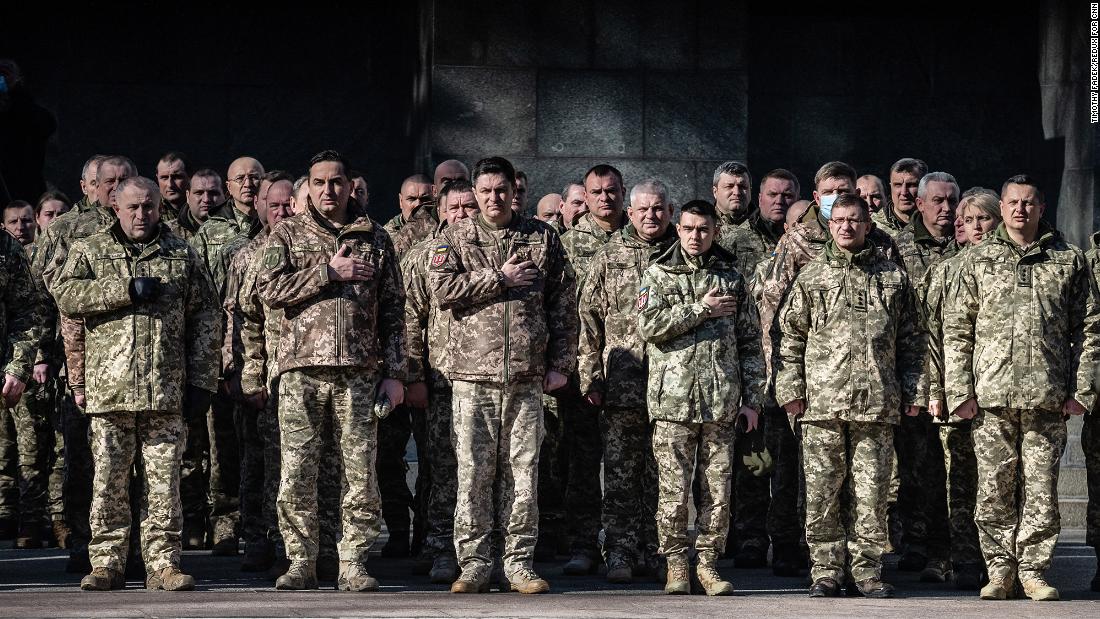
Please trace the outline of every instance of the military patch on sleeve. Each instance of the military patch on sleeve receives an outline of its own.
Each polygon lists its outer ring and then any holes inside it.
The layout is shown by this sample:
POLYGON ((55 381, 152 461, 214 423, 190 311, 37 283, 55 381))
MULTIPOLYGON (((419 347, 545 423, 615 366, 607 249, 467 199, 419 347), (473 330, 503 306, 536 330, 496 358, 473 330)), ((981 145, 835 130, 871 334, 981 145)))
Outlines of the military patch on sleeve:
POLYGON ((435 247, 432 253, 431 266, 436 267, 440 266, 445 262, 450 249, 449 245, 444 244, 435 247))
POLYGON ((645 287, 641 289, 641 290, 637 299, 636 306, 636 310, 640 311, 641 310, 645 309, 648 304, 650 293, 650 287, 645 287))
POLYGON ((266 269, 275 269, 283 263, 284 253, 284 248, 280 246, 270 246, 265 249, 263 264, 266 269))

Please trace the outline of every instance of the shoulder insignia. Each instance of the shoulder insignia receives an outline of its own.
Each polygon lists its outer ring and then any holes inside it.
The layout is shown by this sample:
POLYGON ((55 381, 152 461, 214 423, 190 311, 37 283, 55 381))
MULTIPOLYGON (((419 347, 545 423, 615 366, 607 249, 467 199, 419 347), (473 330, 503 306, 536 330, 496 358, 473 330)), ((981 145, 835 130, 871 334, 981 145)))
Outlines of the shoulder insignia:
POLYGON ((270 246, 265 249, 263 263, 265 268, 270 269, 276 268, 282 264, 284 256, 284 249, 280 246, 270 246))
POLYGON ((432 253, 431 266, 436 267, 441 266, 445 261, 450 250, 450 246, 446 244, 442 244, 435 247, 432 253))
POLYGON ((636 306, 636 310, 639 311, 645 309, 648 304, 650 293, 650 287, 646 287, 642 288, 637 299, 636 306))

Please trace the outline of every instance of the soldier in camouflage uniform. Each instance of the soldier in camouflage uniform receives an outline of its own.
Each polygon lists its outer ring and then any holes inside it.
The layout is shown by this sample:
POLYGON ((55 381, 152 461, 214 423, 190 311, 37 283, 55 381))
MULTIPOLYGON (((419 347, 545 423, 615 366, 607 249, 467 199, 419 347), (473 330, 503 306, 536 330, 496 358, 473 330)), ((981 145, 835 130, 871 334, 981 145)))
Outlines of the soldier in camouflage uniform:
MULTIPOLYGON (((213 399, 207 419, 211 467, 209 484, 212 506, 210 517, 213 534, 213 556, 236 556, 238 552, 240 493, 240 412, 223 380, 213 399)), ((214 285, 219 300, 224 300, 226 287, 227 252, 223 252, 223 247, 242 233, 251 239, 262 228, 255 215, 255 205, 264 170, 260 162, 250 157, 240 157, 230 164, 227 175, 230 198, 204 222, 190 242, 198 253, 214 285)), ((224 329, 224 316, 218 313, 219 325, 224 329)))
MULTIPOLYGON (((760 567, 764 565, 770 536, 773 547, 773 570, 777 575, 798 576, 805 563, 799 546, 802 530, 798 507, 800 469, 798 463, 798 446, 785 414, 775 402, 769 390, 761 418, 766 448, 774 459, 775 471, 772 476, 745 466, 736 466, 734 489, 734 502, 731 542, 736 567, 760 567)), ((759 288, 758 275, 764 271, 784 230, 784 222, 790 206, 798 197, 800 188, 797 178, 788 170, 776 169, 765 175, 761 181, 757 208, 752 209, 745 221, 729 230, 723 225, 718 242, 736 256, 736 267, 746 280, 753 294, 759 288)), ((752 451, 752 434, 739 436, 738 453, 752 451)))
POLYGON ((715 207, 706 201, 693 201, 683 205, 677 227, 679 239, 644 271, 635 305, 638 335, 645 341, 649 375, 646 400, 650 420, 654 421, 652 444, 657 466, 659 490, 656 521, 660 552, 667 560, 666 593, 690 593, 688 497, 694 475, 701 478, 695 529, 698 533, 694 546, 699 556, 696 574, 708 595, 731 595, 734 587, 719 576, 716 563, 729 531, 733 448, 737 423, 743 416, 746 431, 756 430, 766 379, 761 353, 758 316, 744 279, 734 267, 735 257, 715 243, 719 225, 715 207))
POLYGON ((636 331, 636 300, 642 274, 654 258, 663 253, 677 239, 670 229, 671 205, 667 187, 659 181, 648 180, 633 186, 628 213, 630 223, 615 233, 588 263, 586 281, 578 302, 581 324, 578 364, 581 390, 590 404, 600 408, 600 422, 603 447, 605 489, 602 516, 608 582, 631 583, 634 566, 644 567, 656 558, 656 464, 652 454, 652 433, 645 400, 646 371, 645 344, 636 331))
POLYGON ((510 205, 515 186, 515 170, 507 160, 496 157, 479 161, 473 176, 481 213, 444 231, 428 258, 433 307, 452 313, 444 373, 453 383, 453 437, 458 464, 458 493, 454 527, 455 547, 462 573, 450 590, 459 594, 488 591, 491 566, 490 539, 495 520, 504 531, 503 570, 512 590, 528 593, 546 593, 550 585, 533 572, 533 552, 538 533, 537 482, 540 444, 544 436, 541 394, 563 387, 576 365, 577 322, 574 275, 557 234, 542 222, 514 215, 510 205))
POLYGON ((168 222, 169 226, 178 237, 191 241, 197 234, 202 225, 209 218, 210 213, 219 211, 226 199, 224 185, 220 175, 212 169, 206 168, 197 171, 191 176, 186 194, 186 207, 180 213, 176 220, 168 222))
POLYGON ((144 477, 141 544, 147 570, 147 589, 181 590, 194 588, 194 580, 179 570, 181 518, 179 495, 179 466, 186 430, 182 416, 186 401, 208 400, 217 383, 217 336, 213 290, 194 251, 159 222, 160 191, 152 180, 136 177, 120 182, 114 207, 120 218, 114 226, 75 243, 51 290, 63 315, 83 319, 87 354, 87 412, 91 417, 96 492, 91 511, 92 539, 89 545, 93 571, 80 582, 82 590, 122 589, 131 527, 129 480, 135 458, 139 453, 144 465, 137 469, 144 477))
POLYGON ((729 251, 729 237, 733 234, 733 230, 750 216, 750 199, 752 183, 751 175, 748 169, 743 163, 736 161, 728 161, 721 164, 715 169, 712 180, 712 192, 719 219, 719 224, 725 232, 719 232, 720 236, 717 242, 729 251))
MULTIPOLYGON (((600 481, 600 462, 602 454, 599 408, 586 400, 580 392, 578 377, 573 375, 564 391, 555 395, 562 425, 562 442, 559 448, 559 457, 567 468, 565 476, 565 512, 571 534, 570 546, 571 558, 562 569, 565 575, 583 575, 596 572, 599 556, 598 537, 600 526, 602 495, 600 481)), ((623 207, 625 190, 621 174, 615 167, 601 164, 590 169, 583 178, 587 211, 561 239, 577 278, 577 290, 583 290, 590 259, 628 222, 623 207)))
POLYGON ((283 310, 278 350, 281 475, 278 502, 279 524, 291 566, 276 582, 276 589, 317 589, 316 563, 318 556, 317 483, 325 423, 330 423, 340 449, 344 483, 341 511, 342 537, 338 546, 339 564, 338 590, 375 591, 379 584, 365 569, 369 548, 380 532, 380 502, 375 467, 377 428, 376 399, 381 409, 402 404, 406 367, 404 345, 404 292, 389 236, 351 201, 350 167, 337 152, 321 151, 311 159, 309 187, 311 205, 300 216, 289 218, 273 229, 262 251, 262 266, 255 283, 261 301, 270 308, 283 310))
POLYGON ((395 237, 408 221, 417 209, 433 202, 433 189, 432 180, 423 174, 416 174, 406 178, 402 183, 398 196, 399 214, 387 221, 384 228, 391 237, 395 237))
MULTIPOLYGON (((951 576, 950 551, 950 536, 946 498, 946 470, 943 466, 944 456, 940 445, 938 424, 934 424, 931 416, 919 415, 914 417, 904 416, 895 437, 898 475, 897 509, 903 524, 903 552, 899 560, 899 570, 921 570, 921 582, 943 583, 951 576)), ((916 194, 916 209, 908 223, 895 237, 898 249, 917 294, 918 303, 923 307, 927 297, 926 275, 936 264, 953 256, 960 250, 954 238, 954 224, 960 191, 954 176, 941 172, 933 172, 920 178, 916 194)))
POLYGON ((471 185, 464 179, 445 184, 438 198, 442 223, 430 237, 416 244, 401 260, 402 275, 406 291, 405 319, 409 369, 409 381, 406 398, 408 407, 426 409, 427 444, 420 456, 420 465, 430 470, 429 486, 427 490, 426 531, 423 549, 432 560, 429 575, 433 583, 450 584, 457 578, 457 563, 453 538, 453 529, 457 492, 457 462, 452 438, 452 385, 442 371, 446 364, 450 312, 441 312, 431 301, 428 277, 429 257, 438 244, 437 239, 445 228, 477 214, 479 209, 471 185))
MULTIPOLYGON (((72 543, 66 572, 83 573, 90 570, 87 545, 91 535, 88 523, 92 496, 92 457, 89 444, 90 419, 79 411, 85 405, 84 328, 80 320, 61 315, 58 329, 64 341, 66 376, 75 406, 65 406, 62 421, 65 446, 66 470, 64 487, 66 519, 72 529, 72 543)), ((70 244, 111 227, 117 219, 111 206, 115 198, 118 184, 125 179, 136 174, 136 168, 130 159, 118 156, 111 157, 103 156, 96 167, 96 178, 93 187, 96 199, 81 210, 80 203, 67 213, 56 218, 37 242, 31 268, 34 278, 40 279, 48 294, 49 315, 57 314, 51 287, 67 258, 70 244)))
POLYGON ((916 200, 919 181, 928 171, 927 165, 919 159, 903 158, 894 163, 890 170, 889 180, 892 201, 873 214, 871 218, 877 228, 895 238, 910 222, 916 210, 916 200))
POLYGON ((161 192, 161 218, 165 223, 178 221, 188 210, 187 196, 192 169, 185 154, 175 151, 170 151, 161 156, 155 167, 155 177, 161 192))
POLYGON ((537 202, 534 216, 539 219, 550 225, 561 234, 565 233, 565 229, 562 223, 562 216, 560 210, 562 199, 561 195, 556 193, 552 193, 544 196, 537 202))
MULTIPOLYGON (((957 589, 978 589, 984 582, 985 572, 974 516, 977 487, 977 472, 972 435, 972 421, 948 416, 945 410, 943 376, 943 342, 942 323, 943 305, 948 287, 963 262, 964 248, 953 256, 938 262, 925 272, 923 287, 923 298, 925 326, 928 336, 929 353, 920 387, 922 394, 927 393, 928 409, 938 430, 943 454, 945 478, 940 480, 946 493, 947 513, 936 516, 947 520, 950 533, 950 558, 957 589)), ((998 196, 992 191, 979 188, 965 193, 956 212, 963 223, 968 246, 975 246, 1001 222, 998 196)))
POLYGON ((1002 224, 978 246, 968 250, 943 304, 944 383, 947 408, 956 416, 975 419, 972 432, 979 479, 975 517, 990 582, 981 590, 981 599, 1004 599, 1013 594, 1018 577, 1025 594, 1035 600, 1058 600, 1058 590, 1044 582, 1044 572, 1049 568, 1060 527, 1057 487, 1059 463, 1067 439, 1065 416, 1083 414, 1096 404, 1095 375, 1100 347, 1100 303, 1084 252, 1064 241, 1060 233, 1041 220, 1045 202, 1035 180, 1022 174, 1008 179, 1001 190, 1002 224))
POLYGON ((780 314, 781 342, 775 366, 775 395, 788 414, 799 422, 806 490, 806 536, 812 560, 810 597, 837 596, 848 572, 857 591, 868 597, 892 597, 894 587, 882 581, 882 557, 887 545, 886 507, 893 448, 893 432, 903 406, 907 415, 918 415, 917 386, 924 359, 924 341, 917 320, 916 295, 903 269, 887 258, 867 236, 871 228, 867 203, 851 193, 835 199, 829 221, 832 237, 821 254, 799 272, 780 314), (847 506, 842 505, 842 494, 847 482, 850 486, 847 506))
MULTIPOLYGON (((1100 592, 1100 411, 1095 404, 1089 414, 1085 416, 1081 437, 1081 443, 1086 461, 1088 499, 1086 517, 1086 544, 1092 547, 1098 558, 1097 569, 1090 584, 1091 591, 1100 592)), ((1093 279, 1100 284, 1100 232, 1092 234, 1091 241, 1092 246, 1087 255, 1093 279)))
MULTIPOLYGON (((239 421, 241 468, 241 487, 240 502, 241 536, 246 543, 246 554, 241 567, 242 571, 265 571, 271 567, 275 559, 276 544, 280 541, 273 492, 277 492, 279 470, 277 420, 277 408, 268 409, 266 386, 263 382, 251 384, 246 396, 242 385, 245 350, 244 330, 249 319, 241 309, 242 298, 249 300, 256 292, 246 273, 266 242, 271 228, 280 221, 293 215, 291 200, 293 177, 282 171, 271 171, 264 175, 255 203, 257 217, 263 228, 253 238, 241 233, 222 247, 222 260, 228 259, 226 293, 223 305, 226 317, 226 328, 222 351, 222 372, 231 385, 230 390, 241 402, 239 421)), ((264 316, 251 316, 260 326, 250 332, 259 343, 258 357, 264 354, 264 316)))

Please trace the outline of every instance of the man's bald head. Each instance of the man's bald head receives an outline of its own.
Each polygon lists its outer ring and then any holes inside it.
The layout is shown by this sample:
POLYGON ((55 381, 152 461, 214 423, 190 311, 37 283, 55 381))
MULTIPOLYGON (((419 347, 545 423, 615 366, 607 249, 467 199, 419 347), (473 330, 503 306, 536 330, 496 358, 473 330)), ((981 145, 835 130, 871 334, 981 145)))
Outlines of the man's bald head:
POLYGON ((423 204, 430 203, 433 198, 431 179, 422 174, 416 174, 406 178, 402 183, 399 195, 399 206, 402 218, 407 221, 415 209, 423 204))
POLYGON ((433 181, 433 192, 436 193, 440 192, 444 183, 448 181, 461 180, 469 180, 469 171, 466 165, 457 160, 451 159, 441 163, 435 168, 433 181))
POLYGON ((787 231, 796 224, 806 212, 811 204, 810 200, 800 200, 793 203, 786 213, 784 226, 787 231))
POLYGON ((545 196, 539 200, 536 206, 536 217, 539 219, 548 223, 555 222, 561 223, 561 214, 560 209, 562 201, 561 195, 557 193, 552 193, 545 196))
POLYGON ((265 172, 261 163, 253 157, 239 157, 230 164, 227 175, 227 183, 229 191, 238 209, 246 213, 251 214, 260 185, 262 177, 265 172))

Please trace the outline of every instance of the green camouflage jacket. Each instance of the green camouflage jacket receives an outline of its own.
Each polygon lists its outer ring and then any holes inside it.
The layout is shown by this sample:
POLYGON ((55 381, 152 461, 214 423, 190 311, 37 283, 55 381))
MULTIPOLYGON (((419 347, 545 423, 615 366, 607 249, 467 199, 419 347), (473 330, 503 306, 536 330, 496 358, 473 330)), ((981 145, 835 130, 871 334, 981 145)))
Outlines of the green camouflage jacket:
POLYGON ((419 206, 413 212, 408 221, 403 224, 397 232, 391 234, 396 254, 400 258, 415 245, 423 240, 432 236, 440 224, 436 214, 436 207, 435 202, 419 206))
POLYGON ((596 252, 608 242, 614 232, 620 229, 628 223, 625 209, 619 224, 610 232, 603 230, 590 213, 584 214, 571 229, 561 236, 561 243, 567 254, 576 277, 578 291, 583 289, 589 261, 596 252))
POLYGON ((240 234, 244 234, 251 238, 257 234, 261 226, 255 215, 247 215, 236 208, 234 200, 230 198, 204 222, 190 242, 197 252, 211 278, 220 300, 225 298, 226 270, 229 261, 226 257, 226 253, 222 251, 223 247, 240 234))
POLYGON ((614 235, 588 262, 588 278, 579 298, 580 330, 578 365, 581 394, 597 391, 603 395, 604 405, 610 407, 642 409, 646 406, 647 364, 644 343, 637 331, 638 308, 637 302, 642 276, 653 259, 663 253, 678 239, 671 224, 662 238, 650 243, 638 236, 632 224, 628 224, 614 235))
POLYGON ((943 303, 944 388, 949 412, 974 396, 982 409, 1000 407, 1047 410, 1059 414, 1066 400, 1073 397, 1088 410, 1096 401, 1095 374, 1100 346, 1100 311, 1095 282, 1083 251, 1065 242, 1061 234, 1042 221, 1036 242, 1023 249, 1010 240, 1003 223, 979 245, 967 251, 943 303))
MULTIPOLYGON (((245 356, 245 324, 247 320, 241 308, 242 299, 255 294, 254 281, 249 282, 249 269, 255 256, 259 254, 269 235, 269 231, 262 228, 257 235, 241 244, 239 235, 223 247, 223 253, 234 244, 238 246, 233 252, 226 270, 226 290, 223 304, 225 329, 221 353, 223 374, 227 376, 242 370, 245 356), (250 289, 244 290, 247 285, 250 289)), ((261 337, 263 320, 261 316, 261 337)))
POLYGON ((735 232, 739 227, 749 219, 751 204, 746 208, 730 213, 726 213, 719 209, 717 210, 718 216, 718 222, 720 226, 716 242, 718 244, 729 253, 736 255, 736 242, 734 238, 735 232))
POLYGON ((958 272, 969 247, 963 247, 953 256, 937 263, 926 271, 923 286, 924 293, 922 314, 928 341, 928 353, 923 374, 920 381, 918 403, 923 406, 934 400, 945 400, 943 368, 943 304, 945 296, 958 272))
POLYGON ((39 351, 47 342, 46 334, 54 332, 47 326, 53 326, 47 315, 47 304, 42 286, 34 281, 24 248, 9 234, 0 233, 0 306, 0 360, 4 373, 12 375, 25 383, 30 379, 33 364, 39 351))
MULTIPOLYGON (((892 237, 895 237, 908 225, 898 217, 891 204, 885 203, 877 212, 872 213, 871 218, 878 228, 892 237)), ((910 222, 919 218, 919 212, 914 211, 910 218, 910 222)))
POLYGON ((126 240, 118 225, 73 243, 66 263, 51 288, 60 310, 66 316, 83 319, 87 345, 86 384, 88 414, 116 411, 151 411, 177 413, 182 411, 185 384, 215 392, 218 378, 217 330, 214 323, 217 305, 211 286, 194 250, 162 224, 158 236, 143 246, 126 240), (153 301, 134 305, 128 291, 132 277, 158 277, 162 287, 161 295, 153 301))
POLYGON ((403 228, 406 222, 401 213, 399 213, 383 225, 383 229, 390 235, 391 239, 403 228))
POLYGON ((284 310, 278 347, 278 369, 280 373, 303 367, 359 367, 377 371, 383 377, 404 381, 406 377, 406 358, 404 338, 404 312, 405 294, 389 235, 366 215, 349 206, 348 223, 339 228, 334 227, 311 206, 306 212, 282 221, 273 228, 264 249, 255 284, 261 301, 270 308, 284 310), (327 264, 343 244, 347 244, 354 255, 362 257, 375 267, 374 277, 365 281, 329 281, 327 264))
POLYGON ((936 238, 928 230, 919 213, 915 213, 909 224, 902 229, 894 238, 908 275, 917 292, 918 300, 923 303, 925 292, 925 274, 934 265, 957 254, 961 248, 950 230, 950 236, 942 240, 936 238))
POLYGON ((407 251, 401 260, 402 277, 406 292, 405 319, 409 374, 409 382, 427 382, 430 378, 429 368, 441 369, 446 366, 447 342, 449 334, 450 312, 442 311, 432 304, 428 270, 430 256, 438 244, 437 240, 447 224, 444 220, 428 238, 422 240, 407 251))
POLYGON ((716 243, 706 255, 694 259, 685 255, 677 241, 651 264, 643 274, 637 299, 638 333, 645 342, 649 374, 647 402, 650 419, 683 423, 734 422, 742 405, 760 411, 765 399, 765 371, 760 348, 759 318, 743 277, 734 268, 735 257, 716 243), (717 288, 738 299, 737 313, 712 319, 709 310, 701 301, 711 288, 717 288))
POLYGON ((761 216, 759 209, 754 209, 747 219, 731 230, 728 239, 729 246, 722 246, 736 256, 736 267, 749 284, 750 290, 755 292, 759 287, 758 275, 761 271, 760 264, 766 261, 770 261, 777 244, 784 233, 782 222, 776 223, 768 221, 761 216))
POLYGON ((550 369, 568 375, 576 368, 578 329, 575 276, 556 232, 542 221, 514 215, 504 228, 492 227, 480 214, 444 230, 427 256, 433 304, 441 311, 451 311, 452 320, 448 338, 445 374, 450 380, 491 381, 507 384, 527 380, 542 380, 550 369), (507 288, 500 268, 513 255, 537 264, 540 274, 531 285, 507 288))
POLYGON ((234 291, 234 297, 226 299, 226 312, 232 316, 234 337, 232 341, 227 338, 226 347, 233 349, 235 357, 239 353, 240 357, 237 361, 241 376, 242 392, 247 395, 258 393, 278 374, 278 347, 281 335, 280 331, 284 313, 282 309, 273 309, 263 304, 258 295, 256 283, 260 270, 264 268, 261 255, 270 233, 264 230, 235 255, 231 263, 227 288, 234 291))
POLYGON ((190 242, 197 234, 203 223, 195 219, 189 208, 185 208, 178 213, 178 217, 166 222, 175 235, 190 242))
POLYGON ((822 254, 800 270, 780 314, 781 343, 775 366, 775 399, 781 405, 800 398, 806 401, 805 421, 839 420, 853 422, 899 422, 900 407, 916 403, 918 381, 923 367, 926 346, 917 319, 916 295, 904 270, 869 242, 857 255, 847 254, 830 241, 822 254))

